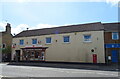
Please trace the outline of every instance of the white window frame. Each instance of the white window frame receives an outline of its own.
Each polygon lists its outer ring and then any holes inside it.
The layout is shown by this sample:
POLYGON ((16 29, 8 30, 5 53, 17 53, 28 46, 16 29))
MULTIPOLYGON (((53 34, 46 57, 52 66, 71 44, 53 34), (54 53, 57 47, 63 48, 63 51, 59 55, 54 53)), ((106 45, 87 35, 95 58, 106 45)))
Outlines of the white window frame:
POLYGON ((38 44, 38 39, 37 38, 32 38, 32 45, 34 45, 38 44), (37 40, 37 43, 35 44, 33 44, 33 40, 37 39, 35 40, 37 40))
POLYGON ((112 32, 112 40, 118 40, 119 38, 119 32, 112 32), (114 39, 114 35, 113 37, 114 33, 117 33, 117 39, 114 39))
POLYGON ((89 42, 87 43, 92 42, 92 35, 90 34, 83 34, 83 42, 87 42, 85 43, 89 42), (85 36, 90 35, 91 36, 89 41, 85 41, 85 40, 84 36, 87 35, 85 36))
POLYGON ((25 41, 24 43, 24 39, 20 39, 19 42, 19 44, 20 46, 24 45, 25 41), (23 44, 22 45, 20 44, 20 40, 23 40, 23 44))
POLYGON ((48 44, 52 44, 52 37, 46 37, 45 39, 45 43, 48 44), (47 43, 46 39, 48 38, 51 38, 51 43, 47 43))
POLYGON ((69 35, 65 35, 66 36, 63 36, 63 43, 70 43, 70 36, 69 35), (69 42, 64 42, 64 37, 67 37, 68 36, 69 38, 69 42))

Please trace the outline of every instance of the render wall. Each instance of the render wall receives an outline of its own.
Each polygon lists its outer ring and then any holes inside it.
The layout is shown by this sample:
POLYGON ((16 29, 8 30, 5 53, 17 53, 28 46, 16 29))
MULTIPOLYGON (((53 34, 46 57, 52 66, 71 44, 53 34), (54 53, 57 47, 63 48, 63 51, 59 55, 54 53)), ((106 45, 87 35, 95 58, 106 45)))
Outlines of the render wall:
POLYGON ((46 51, 46 61, 50 61, 65 62, 77 62, 92 63, 93 61, 91 50, 91 49, 95 49, 95 53, 97 54, 97 62, 100 63, 105 63, 104 45, 104 32, 102 31, 91 31, 87 32, 83 32, 69 33, 59 34, 55 34, 39 36, 25 37, 13 38, 13 44, 16 44, 16 47, 12 49, 12 59, 13 57, 16 49, 17 50, 21 50, 21 54, 22 54, 22 50, 19 48, 25 48, 23 47, 32 45, 32 40, 33 38, 37 38, 39 42, 40 40, 41 42, 41 43, 36 45, 40 45, 44 46, 49 47, 46 51), (92 38, 92 42, 84 42, 83 35, 85 34, 91 34, 92 38), (63 40, 63 36, 70 36, 70 43, 64 43, 63 40), (47 44, 45 43, 45 39, 46 37, 50 37, 52 38, 52 42, 51 44, 47 44), (19 44, 19 40, 21 39, 25 39, 24 40, 25 45, 20 46, 19 44), (27 43, 28 41, 28 45, 27 43))

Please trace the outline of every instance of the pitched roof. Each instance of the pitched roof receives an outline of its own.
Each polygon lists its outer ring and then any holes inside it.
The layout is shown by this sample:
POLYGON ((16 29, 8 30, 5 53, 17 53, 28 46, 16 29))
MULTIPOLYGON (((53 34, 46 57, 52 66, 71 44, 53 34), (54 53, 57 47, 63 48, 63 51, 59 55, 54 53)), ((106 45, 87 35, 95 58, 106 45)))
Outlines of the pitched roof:
POLYGON ((114 31, 120 31, 120 22, 116 22, 118 23, 103 23, 104 29, 106 31, 111 31, 109 32, 114 31))
POLYGON ((23 31, 20 33, 14 36, 14 38, 18 37, 22 37, 37 36, 43 35, 56 34, 69 33, 73 32, 77 32, 90 31, 97 31, 102 30, 105 28, 103 27, 102 26, 101 22, 97 22, 95 23, 81 24, 75 25, 63 26, 51 28, 40 29, 32 30, 27 30, 23 31))

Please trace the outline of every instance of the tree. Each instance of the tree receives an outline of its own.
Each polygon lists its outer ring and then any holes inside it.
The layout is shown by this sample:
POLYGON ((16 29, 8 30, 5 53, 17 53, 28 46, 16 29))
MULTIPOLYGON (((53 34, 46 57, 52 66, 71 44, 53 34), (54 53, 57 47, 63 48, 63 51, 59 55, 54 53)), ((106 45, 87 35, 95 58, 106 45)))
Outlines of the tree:
POLYGON ((12 60, 11 59, 11 46, 7 46, 7 47, 2 49, 2 60, 3 62, 8 61, 12 60))
POLYGON ((7 47, 2 49, 2 53, 7 54, 7 53, 11 53, 11 46, 7 46, 7 47))

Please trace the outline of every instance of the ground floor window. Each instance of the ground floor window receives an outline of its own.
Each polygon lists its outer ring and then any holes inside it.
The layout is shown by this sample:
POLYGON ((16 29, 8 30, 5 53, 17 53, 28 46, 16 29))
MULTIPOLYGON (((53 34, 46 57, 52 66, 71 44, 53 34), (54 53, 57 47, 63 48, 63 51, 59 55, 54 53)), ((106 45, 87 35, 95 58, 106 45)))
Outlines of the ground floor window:
POLYGON ((35 61, 35 60, 40 61, 38 60, 44 61, 45 59, 44 58, 45 54, 44 56, 45 51, 41 50, 32 50, 28 49, 30 50, 23 50, 22 59, 22 60, 35 61))

